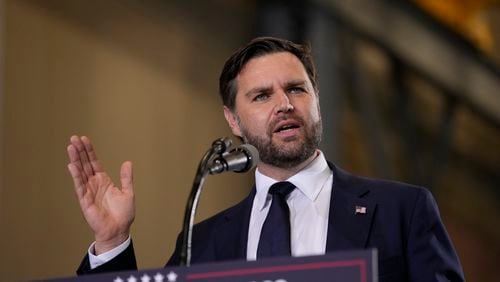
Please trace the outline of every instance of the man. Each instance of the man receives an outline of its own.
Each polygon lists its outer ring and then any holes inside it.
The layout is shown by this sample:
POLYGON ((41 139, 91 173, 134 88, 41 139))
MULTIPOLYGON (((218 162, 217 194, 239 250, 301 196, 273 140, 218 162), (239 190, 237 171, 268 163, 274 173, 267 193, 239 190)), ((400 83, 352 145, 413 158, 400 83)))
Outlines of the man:
MULTIPOLYGON (((341 250, 367 248, 377 248, 379 252, 379 281, 464 281, 463 273, 457 256, 440 219, 436 204, 431 194, 423 188, 400 183, 363 178, 351 175, 327 161, 318 147, 322 130, 315 68, 308 48, 278 38, 257 38, 233 54, 225 64, 220 79, 220 92, 224 106, 224 115, 234 135, 255 146, 259 151, 261 160, 255 172, 255 187, 247 198, 238 204, 196 225, 193 234, 192 263, 244 259, 251 260, 273 255, 316 255, 341 250), (284 186, 288 187, 286 192, 274 192, 284 186)), ((126 161, 121 168, 121 189, 114 186, 99 162, 88 138, 72 136, 68 151, 70 162, 68 166, 84 216, 95 234, 95 241, 78 270, 79 274, 130 269, 137 268, 129 230, 134 218, 132 178, 132 164, 126 161)), ((180 260, 180 243, 178 239, 177 248, 166 265, 177 265, 180 260)))

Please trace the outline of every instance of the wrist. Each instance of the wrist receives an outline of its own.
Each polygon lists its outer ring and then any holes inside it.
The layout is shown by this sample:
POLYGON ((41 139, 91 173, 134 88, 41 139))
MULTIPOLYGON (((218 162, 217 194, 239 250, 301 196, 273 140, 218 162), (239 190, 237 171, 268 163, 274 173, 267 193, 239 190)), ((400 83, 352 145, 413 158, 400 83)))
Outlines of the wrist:
POLYGON ((96 256, 102 254, 111 250, 117 247, 127 240, 129 238, 129 234, 128 233, 124 233, 116 236, 112 238, 104 240, 96 238, 96 240, 94 246, 94 253, 96 256))

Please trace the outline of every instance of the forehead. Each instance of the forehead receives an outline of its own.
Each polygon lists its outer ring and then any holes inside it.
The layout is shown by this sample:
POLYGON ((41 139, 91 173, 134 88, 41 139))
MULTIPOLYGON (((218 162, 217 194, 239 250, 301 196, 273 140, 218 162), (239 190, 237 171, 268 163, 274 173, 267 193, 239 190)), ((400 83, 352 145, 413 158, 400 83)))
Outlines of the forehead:
POLYGON ((301 61, 294 55, 288 52, 278 52, 257 57, 252 59, 247 62, 240 72, 237 77, 238 92, 255 87, 261 87, 266 85, 272 85, 276 83, 285 83, 291 80, 304 80, 309 84, 311 83, 309 79, 306 71, 301 61))

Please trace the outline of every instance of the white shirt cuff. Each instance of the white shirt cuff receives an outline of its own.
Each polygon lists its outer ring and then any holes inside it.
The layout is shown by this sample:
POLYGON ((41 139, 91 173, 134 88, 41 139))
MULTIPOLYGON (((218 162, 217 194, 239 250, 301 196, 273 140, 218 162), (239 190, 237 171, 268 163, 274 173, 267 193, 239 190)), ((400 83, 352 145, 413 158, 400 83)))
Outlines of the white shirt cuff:
POLYGON ((121 253, 130 245, 131 239, 130 234, 129 237, 121 244, 113 249, 101 254, 96 256, 94 247, 95 246, 95 242, 92 243, 88 250, 88 256, 91 270, 92 269, 94 269, 108 262, 114 258, 121 253))

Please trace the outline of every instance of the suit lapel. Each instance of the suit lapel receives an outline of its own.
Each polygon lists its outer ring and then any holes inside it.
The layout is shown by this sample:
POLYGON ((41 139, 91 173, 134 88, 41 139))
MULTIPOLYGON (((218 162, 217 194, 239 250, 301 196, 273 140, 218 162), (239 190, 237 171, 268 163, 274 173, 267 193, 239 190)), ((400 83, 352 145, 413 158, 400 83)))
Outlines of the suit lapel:
MULTIPOLYGON (((366 247, 371 225, 377 204, 369 200, 364 197, 369 194, 369 188, 364 186, 362 181, 356 181, 359 179, 352 176, 346 172, 336 167, 332 163, 328 163, 333 172, 333 186, 329 211, 329 223, 328 227, 326 251, 329 252, 348 249, 362 249, 366 247), (356 213, 356 206, 367 210, 356 213)), ((215 247, 215 258, 218 260, 225 260, 246 259, 248 234, 251 210, 256 191, 254 186, 249 196, 237 205, 226 212, 221 222, 216 226, 215 247)))
POLYGON ((354 177, 329 163, 330 167, 333 171, 333 186, 330 204, 328 233, 327 234, 327 244, 326 248, 327 252, 348 249, 362 249, 366 247, 370 230, 371 224, 376 207, 376 203, 364 198, 369 192, 369 188, 364 186, 363 182, 359 181, 354 177))
POLYGON ((249 225, 252 206, 256 191, 254 186, 250 194, 240 203, 226 212, 223 217, 221 223, 216 226, 216 232, 215 257, 219 260, 225 260, 246 259, 247 255, 247 245, 249 225))

